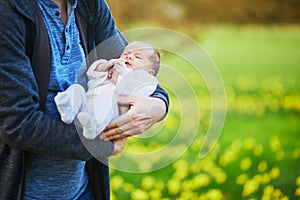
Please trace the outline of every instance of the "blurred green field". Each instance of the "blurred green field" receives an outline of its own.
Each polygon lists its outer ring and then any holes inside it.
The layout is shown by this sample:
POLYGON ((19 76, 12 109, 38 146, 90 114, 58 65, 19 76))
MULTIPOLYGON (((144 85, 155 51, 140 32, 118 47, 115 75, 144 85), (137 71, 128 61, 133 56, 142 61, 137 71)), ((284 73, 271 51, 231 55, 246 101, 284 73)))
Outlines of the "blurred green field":
MULTIPOLYGON (((169 114, 164 121, 158 124, 145 133, 143 137, 129 139, 124 151, 134 154, 131 158, 122 158, 122 155, 111 159, 112 165, 115 169, 111 169, 111 185, 112 199, 209 199, 213 200, 224 199, 234 200, 239 199, 300 199, 300 91, 300 27, 295 25, 275 26, 247 26, 216 25, 212 26, 204 26, 193 31, 193 37, 204 48, 215 63, 223 79, 226 95, 227 113, 221 136, 212 151, 205 158, 199 159, 199 151, 210 122, 211 112, 211 102, 208 89, 204 80, 187 61, 169 52, 165 52, 161 62, 180 74, 183 81, 175 74, 170 73, 170 68, 166 72, 162 71, 158 78, 164 87, 169 91, 171 103, 169 114), (172 143, 177 136, 181 142, 174 143, 170 149, 165 151, 170 157, 156 157, 152 160, 145 155, 145 160, 134 158, 135 153, 142 152, 146 154, 156 151, 172 143), (124 172, 118 165, 127 166, 136 169, 136 173, 124 172), (169 159, 174 161, 162 168, 155 167, 169 159), (200 113, 192 114, 199 105, 200 113), (174 155, 178 152, 182 152, 178 160, 174 155), (185 117, 184 108, 191 114, 185 117), (192 88, 193 92, 189 92, 186 86, 192 88), (137 173, 144 171, 149 173, 137 173), (186 139, 184 134, 188 135, 186 139)), ((180 48, 185 48, 184 44, 179 44, 180 48)))

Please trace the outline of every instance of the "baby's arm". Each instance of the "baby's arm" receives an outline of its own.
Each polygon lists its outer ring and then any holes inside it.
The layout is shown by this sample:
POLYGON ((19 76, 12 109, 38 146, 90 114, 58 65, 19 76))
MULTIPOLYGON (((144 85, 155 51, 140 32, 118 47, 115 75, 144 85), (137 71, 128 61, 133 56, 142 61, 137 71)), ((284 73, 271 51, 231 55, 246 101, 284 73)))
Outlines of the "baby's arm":
POLYGON ((111 60, 109 61, 101 59, 102 60, 94 61, 96 62, 91 65, 95 65, 94 64, 96 65, 94 69, 94 71, 100 72, 104 72, 110 69, 111 67, 112 69, 113 63, 111 60))
POLYGON ((92 89, 89 87, 95 87, 95 86, 100 84, 107 79, 109 66, 109 61, 102 59, 95 61, 89 68, 87 72, 87 76, 89 81, 88 84, 89 89, 92 89))

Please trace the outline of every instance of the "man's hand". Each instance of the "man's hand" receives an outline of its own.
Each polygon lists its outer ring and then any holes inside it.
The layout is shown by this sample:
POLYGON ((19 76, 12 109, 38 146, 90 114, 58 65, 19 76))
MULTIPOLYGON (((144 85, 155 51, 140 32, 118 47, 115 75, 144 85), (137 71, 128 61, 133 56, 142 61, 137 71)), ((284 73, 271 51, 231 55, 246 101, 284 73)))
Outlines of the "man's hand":
POLYGON ((113 141, 114 143, 114 150, 112 154, 112 155, 116 155, 122 151, 126 143, 127 138, 119 138, 121 139, 117 139, 113 141))
POLYGON ((158 98, 146 97, 135 96, 128 99, 128 97, 118 97, 118 103, 120 107, 125 107, 129 108, 130 107, 129 111, 119 117, 110 123, 104 131, 100 136, 100 139, 104 139, 104 141, 114 140, 140 134, 147 130, 149 128, 164 117, 166 110, 166 106, 163 100, 158 98))

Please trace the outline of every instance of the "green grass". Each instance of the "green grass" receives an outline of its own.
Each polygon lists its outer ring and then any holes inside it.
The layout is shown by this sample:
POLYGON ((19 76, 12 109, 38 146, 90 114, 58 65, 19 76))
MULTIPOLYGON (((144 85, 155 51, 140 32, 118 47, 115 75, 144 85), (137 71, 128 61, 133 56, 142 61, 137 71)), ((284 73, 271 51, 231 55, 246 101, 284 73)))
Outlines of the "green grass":
MULTIPOLYGON (((130 138, 124 152, 143 152, 147 154, 167 146, 175 137, 180 140, 169 149, 155 157, 144 160, 137 155, 128 160, 122 160, 122 155, 111 160, 121 159, 113 165, 118 169, 118 165, 136 167, 136 169, 146 169, 147 173, 130 173, 112 169, 112 199, 227 199, 231 200, 240 199, 271 199, 300 199, 295 194, 298 188, 300 194, 300 183, 297 184, 297 177, 300 177, 300 147, 299 143, 300 137, 300 27, 291 25, 270 27, 254 26, 246 26, 216 25, 201 27, 196 39, 203 46, 217 66, 222 76, 226 90, 227 106, 225 123, 217 143, 209 155, 202 159, 199 158, 199 151, 210 122, 211 110, 211 102, 208 88, 203 78, 187 59, 170 52, 166 52, 162 59, 163 64, 168 67, 162 68, 159 77, 160 83, 169 91, 171 102, 170 110, 166 119, 145 133, 145 138, 130 138), (186 149, 180 157, 161 169, 152 171, 151 168, 172 157, 177 151, 181 151, 182 145, 186 149), (193 137, 193 142, 190 146, 186 137, 193 137), (200 113, 195 112, 198 104, 200 113)), ((181 48, 192 55, 196 53, 184 44, 177 44, 175 39, 173 45, 181 48)))
POLYGON ((296 26, 269 27, 253 26, 239 27, 235 26, 212 26, 199 35, 199 41, 212 57, 219 68, 225 82, 232 81, 238 76, 252 77, 260 81, 267 77, 274 76, 278 76, 281 80, 286 81, 291 78, 298 79, 298 74, 300 74, 300 27, 296 26))

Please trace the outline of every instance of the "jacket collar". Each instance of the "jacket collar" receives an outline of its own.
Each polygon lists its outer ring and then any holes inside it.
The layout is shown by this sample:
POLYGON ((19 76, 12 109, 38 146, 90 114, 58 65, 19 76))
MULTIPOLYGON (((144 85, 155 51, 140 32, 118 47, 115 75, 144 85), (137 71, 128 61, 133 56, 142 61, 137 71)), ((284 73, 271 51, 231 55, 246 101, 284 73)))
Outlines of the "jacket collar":
MULTIPOLYGON (((37 12, 38 9, 37 0, 8 0, 12 7, 13 7, 21 14, 29 19, 33 22, 35 21, 35 19, 37 12)), ((86 1, 84 0, 85 1, 78 0, 77 3, 76 10, 78 10, 79 14, 88 22, 89 17, 88 12, 89 14, 89 9, 86 1)))
POLYGON ((12 7, 14 7, 18 12, 32 21, 34 21, 37 12, 37 8, 38 8, 36 0, 8 0, 12 7))

